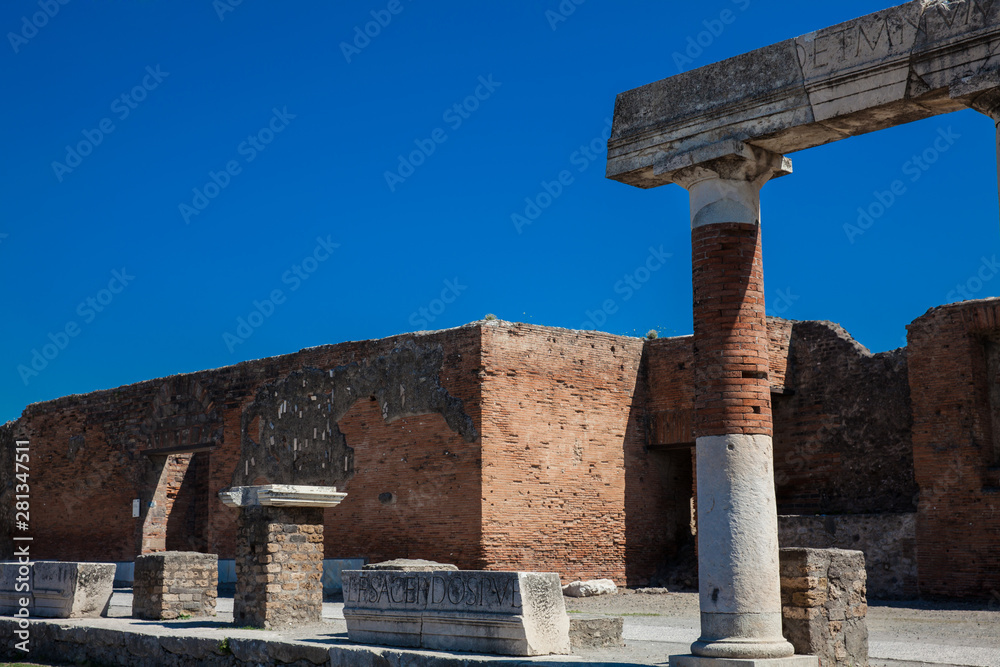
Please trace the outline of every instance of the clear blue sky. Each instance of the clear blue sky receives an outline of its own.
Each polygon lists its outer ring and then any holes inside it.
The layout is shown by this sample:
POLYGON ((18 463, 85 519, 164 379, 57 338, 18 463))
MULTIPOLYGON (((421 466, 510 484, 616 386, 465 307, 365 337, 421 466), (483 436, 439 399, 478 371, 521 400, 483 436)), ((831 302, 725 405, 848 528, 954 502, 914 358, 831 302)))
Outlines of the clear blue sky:
MULTIPOLYGON (((773 0, 712 0, 696 3, 587 0, 556 22, 559 2, 353 1, 335 2, 187 1, 41 0, 56 15, 35 17, 42 27, 24 26, 41 8, 38 0, 11 0, 0 7, 2 115, 0 258, 4 299, 0 419, 15 418, 28 403, 295 351, 309 346, 461 325, 493 312, 502 319, 573 328, 592 322, 612 333, 678 335, 691 333, 690 242, 686 191, 675 186, 645 192, 606 179, 601 135, 618 92, 876 10, 884 2, 792 3, 773 0), (531 223, 517 229, 511 218, 546 189, 557 194, 531 223), (32 375, 33 350, 51 357, 32 375), (715 20, 728 9, 736 19, 720 31, 715 20), (279 289, 281 304, 264 304, 279 289), (417 165, 399 165, 415 151, 417 165), (612 314, 596 313, 610 299, 612 314)), ((965 111, 793 155, 796 173, 764 188, 765 281, 770 312, 792 319, 833 319, 875 352, 901 346, 906 324, 935 305, 962 299, 957 284, 978 299, 998 293, 1000 276, 980 283, 976 272, 999 251, 994 128, 989 119, 965 111), (861 235, 850 240, 844 229, 898 179, 906 191, 861 235), (914 183, 906 165, 950 128, 954 141, 914 183)))

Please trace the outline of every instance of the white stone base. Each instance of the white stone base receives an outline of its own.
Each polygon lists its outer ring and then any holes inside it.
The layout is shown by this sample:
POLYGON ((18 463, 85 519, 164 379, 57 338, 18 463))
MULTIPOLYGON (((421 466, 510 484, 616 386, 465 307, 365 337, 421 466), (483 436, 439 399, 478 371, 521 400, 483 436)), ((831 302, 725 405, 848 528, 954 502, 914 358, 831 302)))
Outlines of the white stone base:
POLYGON ((669 667, 819 667, 819 660, 816 656, 796 655, 784 658, 756 659, 712 658, 689 655, 678 655, 669 657, 669 667))

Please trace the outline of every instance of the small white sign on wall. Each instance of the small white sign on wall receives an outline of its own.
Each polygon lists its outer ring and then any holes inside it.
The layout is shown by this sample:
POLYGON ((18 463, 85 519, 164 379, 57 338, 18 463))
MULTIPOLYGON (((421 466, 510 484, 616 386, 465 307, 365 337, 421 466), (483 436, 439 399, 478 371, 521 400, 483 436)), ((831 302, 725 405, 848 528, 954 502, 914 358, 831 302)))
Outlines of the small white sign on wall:
POLYGON ((140 516, 140 499, 134 499, 132 503, 132 517, 136 518, 140 516))

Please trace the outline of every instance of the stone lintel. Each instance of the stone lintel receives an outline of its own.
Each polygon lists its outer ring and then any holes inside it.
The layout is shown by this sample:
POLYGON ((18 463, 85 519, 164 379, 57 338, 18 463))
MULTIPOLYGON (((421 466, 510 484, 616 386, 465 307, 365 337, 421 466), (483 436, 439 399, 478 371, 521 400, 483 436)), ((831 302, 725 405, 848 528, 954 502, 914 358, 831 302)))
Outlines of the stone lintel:
POLYGON ((813 656, 797 655, 785 658, 763 659, 747 659, 709 658, 690 655, 676 655, 669 658, 669 667, 819 667, 819 661, 817 657, 813 656))
POLYGON ((286 507, 332 507, 337 505, 346 497, 347 493, 337 492, 336 487, 291 485, 264 485, 260 486, 236 486, 219 492, 220 499, 227 507, 259 507, 263 506, 286 507))
POLYGON ((968 107, 960 89, 971 80, 988 79, 1000 66, 1000 2, 914 0, 907 3, 621 93, 617 98, 608 156, 607 177, 644 189, 670 183, 670 166, 701 161, 699 156, 726 142, 743 142, 781 155, 968 107))

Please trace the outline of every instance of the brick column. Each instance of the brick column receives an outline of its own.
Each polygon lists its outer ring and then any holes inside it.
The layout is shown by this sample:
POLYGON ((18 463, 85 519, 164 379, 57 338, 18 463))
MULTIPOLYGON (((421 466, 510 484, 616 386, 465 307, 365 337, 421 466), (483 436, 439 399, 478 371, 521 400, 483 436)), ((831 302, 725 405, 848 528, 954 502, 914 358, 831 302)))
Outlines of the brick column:
POLYGON ((761 660, 792 657, 794 647, 782 637, 776 506, 773 476, 769 371, 761 251, 759 190, 769 179, 792 172, 789 159, 749 146, 738 146, 737 153, 678 170, 671 179, 689 190, 691 205, 694 301, 695 434, 696 438, 701 636, 691 649, 696 658, 678 660, 678 665, 703 664, 705 658, 761 660))
POLYGON ((323 509, 314 507, 290 507, 253 506, 240 508, 237 522, 236 587, 234 598, 234 621, 237 626, 249 625, 268 629, 320 622, 322 607, 323 537, 323 509))

